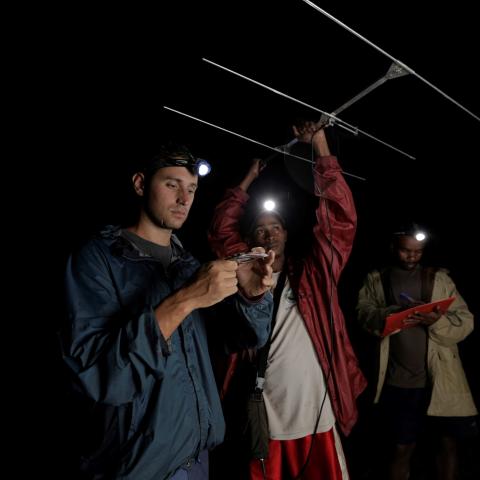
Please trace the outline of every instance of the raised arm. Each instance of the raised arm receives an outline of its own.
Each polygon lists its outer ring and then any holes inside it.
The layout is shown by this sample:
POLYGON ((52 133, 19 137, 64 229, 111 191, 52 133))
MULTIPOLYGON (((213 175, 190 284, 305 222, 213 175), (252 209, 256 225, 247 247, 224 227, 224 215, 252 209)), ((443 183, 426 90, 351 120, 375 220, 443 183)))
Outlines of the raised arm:
POLYGON ((306 141, 311 142, 316 156, 315 165, 313 169, 315 194, 319 199, 316 215, 317 222, 314 228, 314 244, 313 253, 318 265, 323 269, 327 266, 332 269, 333 278, 337 281, 350 255, 356 230, 356 212, 352 194, 343 176, 336 157, 331 155, 324 129, 317 130, 314 122, 308 122, 300 127, 294 127, 294 132, 300 141, 306 141))
POLYGON ((240 221, 244 214, 246 204, 249 198, 247 191, 251 184, 258 176, 262 169, 261 160, 255 159, 245 176, 238 186, 227 190, 223 199, 216 207, 210 227, 208 237, 209 243, 213 251, 219 258, 224 258, 242 252, 248 251, 249 247, 240 234, 240 221))

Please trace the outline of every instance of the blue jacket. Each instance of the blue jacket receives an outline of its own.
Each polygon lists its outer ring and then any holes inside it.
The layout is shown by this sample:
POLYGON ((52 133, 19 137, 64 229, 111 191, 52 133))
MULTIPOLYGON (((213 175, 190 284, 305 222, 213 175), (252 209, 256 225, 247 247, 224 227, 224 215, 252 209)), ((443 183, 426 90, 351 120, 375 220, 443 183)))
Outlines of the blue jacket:
MULTIPOLYGON (((67 323, 60 336, 65 360, 71 373, 72 382, 82 405, 90 440, 82 455, 82 469, 96 479, 158 480, 170 477, 181 465, 204 449, 210 449, 224 440, 224 421, 208 352, 204 312, 194 311, 182 323, 167 343, 160 332, 153 310, 162 300, 184 284, 198 269, 199 263, 182 248, 177 239, 171 239, 175 259, 167 270, 155 259, 140 251, 120 235, 120 228, 108 227, 98 238, 91 241, 69 259, 66 273, 67 323)), ((268 338, 272 308, 272 294, 267 294, 258 302, 252 304, 237 294, 223 302, 219 324, 227 327, 226 336, 243 340, 243 346, 262 346, 268 338)))

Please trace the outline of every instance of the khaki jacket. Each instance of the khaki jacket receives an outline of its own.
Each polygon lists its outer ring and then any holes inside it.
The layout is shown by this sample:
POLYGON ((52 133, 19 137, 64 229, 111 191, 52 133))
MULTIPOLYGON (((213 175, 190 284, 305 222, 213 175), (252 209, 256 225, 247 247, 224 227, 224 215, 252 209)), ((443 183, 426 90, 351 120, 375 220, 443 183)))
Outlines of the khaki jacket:
MULTIPOLYGON (((473 331, 474 325, 473 317, 465 302, 457 290, 454 283, 445 270, 438 270, 435 275, 432 296, 432 301, 438 300, 452 296, 456 298, 446 313, 436 322, 428 328, 427 369, 432 387, 432 394, 427 414, 433 416, 469 416, 478 414, 462 365, 457 344, 464 339, 473 331)), ((359 321, 364 329, 375 335, 380 336, 385 317, 398 308, 394 306, 386 306, 386 302, 380 272, 374 271, 368 275, 360 292, 357 307, 359 321)), ((375 403, 379 402, 380 395, 384 384, 389 356, 389 336, 380 339, 378 378, 375 399, 375 403)))

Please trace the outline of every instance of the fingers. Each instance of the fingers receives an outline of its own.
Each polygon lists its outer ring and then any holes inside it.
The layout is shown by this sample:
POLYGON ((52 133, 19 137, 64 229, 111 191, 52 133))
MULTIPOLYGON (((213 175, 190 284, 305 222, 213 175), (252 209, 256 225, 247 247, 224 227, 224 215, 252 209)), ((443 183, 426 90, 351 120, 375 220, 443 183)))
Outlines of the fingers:
POLYGON ((238 291, 238 282, 236 272, 238 268, 237 262, 230 260, 215 260, 204 265, 199 271, 195 280, 190 287, 191 291, 191 296, 195 298, 200 307, 207 307, 215 304, 238 291))
POLYGON ((317 127, 315 123, 312 121, 308 121, 310 122, 306 122, 304 126, 304 132, 312 133, 312 134, 316 132, 317 131, 317 127))
POLYGON ((274 283, 274 281, 272 275, 264 275, 266 276, 262 277, 261 284, 264 290, 265 291, 266 291, 272 287, 273 287, 274 283))
POLYGON ((234 272, 236 271, 238 267, 238 263, 236 261, 232 260, 223 259, 221 260, 216 260, 211 262, 211 265, 212 263, 214 269, 218 269, 218 271, 234 272))
POLYGON ((263 286, 268 288, 272 287, 274 283, 273 276, 273 265, 275 258, 275 251, 270 251, 267 258, 264 259, 263 264, 263 276, 261 282, 263 286))
MULTIPOLYGON (((267 257, 262 258, 257 260, 257 265, 261 267, 270 267, 273 265, 275 258, 275 253, 272 249, 267 253, 267 257)), ((259 253, 265 253, 266 251, 264 247, 253 247, 250 252, 259 253)))
POLYGON ((268 253, 268 257, 264 259, 264 262, 267 266, 272 267, 275 260, 275 252, 272 250, 271 249, 268 253))
POLYGON ((419 312, 415 312, 412 314, 410 314, 404 322, 406 324, 413 325, 418 324, 422 324, 427 326, 431 325, 437 321, 442 315, 437 312, 431 312, 427 313, 419 312))
POLYGON ((324 135, 323 127, 319 128, 318 127, 315 122, 311 121, 307 121, 302 124, 293 126, 293 131, 296 138, 301 142, 312 143, 314 136, 315 138, 320 131, 320 135, 324 135))
POLYGON ((263 161, 263 160, 258 158, 254 158, 252 161, 249 171, 249 174, 255 177, 257 177, 266 165, 263 161))
MULTIPOLYGON (((255 297, 264 293, 272 287, 273 283, 273 264, 275 257, 275 253, 271 250, 266 256, 255 260, 255 261, 240 264, 238 269, 236 272, 240 288, 247 297, 255 297)), ((255 247, 250 251, 253 253, 261 253, 265 254, 265 249, 262 247, 255 247)))
MULTIPOLYGON (((237 262, 232 260, 217 260, 212 262, 211 261, 212 266, 210 276, 211 276, 211 280, 214 286, 222 288, 224 286, 228 288, 236 287, 237 283, 237 276, 236 272, 238 268, 237 262)), ((235 292, 233 290, 230 294, 235 292)))
MULTIPOLYGON (((273 280, 272 276, 273 272, 273 264, 275 260, 275 253, 272 249, 267 253, 268 256, 258 261, 257 260, 257 264, 259 269, 259 274, 263 276, 262 283, 263 285, 267 285, 269 286, 273 285, 273 280)), ((256 251, 264 253, 265 249, 262 247, 254 247, 251 251, 256 251)))

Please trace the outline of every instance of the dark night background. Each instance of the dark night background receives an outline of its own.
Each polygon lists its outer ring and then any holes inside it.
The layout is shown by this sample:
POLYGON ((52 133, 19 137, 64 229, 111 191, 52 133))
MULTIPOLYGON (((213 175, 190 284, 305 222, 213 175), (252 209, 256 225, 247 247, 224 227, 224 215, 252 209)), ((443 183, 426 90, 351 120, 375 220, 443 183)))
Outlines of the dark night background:
MULTIPOLYGON (((253 157, 268 157, 269 150, 163 109, 166 105, 275 147, 291 140, 290 123, 296 115, 313 115, 308 109, 201 61, 205 57, 321 109, 331 112, 386 73, 391 60, 300 0, 286 2, 252 1, 199 4, 165 2, 154 10, 145 6, 61 7, 41 12, 45 22, 38 24, 32 11, 33 35, 29 35, 27 65, 33 78, 21 78, 32 97, 33 121, 38 126, 38 148, 45 152, 45 162, 36 162, 31 171, 34 182, 42 186, 38 201, 45 202, 39 233, 46 243, 39 300, 29 359, 34 365, 29 395, 33 400, 28 411, 40 424, 23 437, 21 451, 38 452, 36 470, 52 478, 72 478, 69 473, 68 423, 55 335, 62 313, 62 276, 67 255, 104 224, 128 221, 131 216, 130 174, 136 161, 154 154, 164 140, 175 139, 187 144, 195 154, 210 161, 214 171, 202 181, 190 218, 178 234, 186 247, 202 260, 212 259, 206 240, 206 231, 213 209, 227 187, 238 183, 253 157)), ((355 326, 354 309, 357 292, 366 273, 386 258, 389 229, 401 218, 411 218, 428 227, 433 237, 425 260, 448 269, 474 315, 480 315, 478 285, 474 276, 479 260, 476 236, 478 181, 473 172, 478 161, 477 142, 480 137, 480 122, 411 75, 389 81, 345 111, 339 117, 417 157, 413 161, 367 138, 333 128, 328 134, 344 170, 368 178, 364 181, 347 178, 358 208, 358 232, 352 256, 340 284, 342 302, 355 348, 368 374, 370 341, 355 326)), ((473 3, 462 0, 446 7, 410 1, 399 2, 339 4, 331 1, 316 2, 319 6, 412 69, 479 116, 478 29, 473 3)), ((277 192, 292 219, 292 235, 304 233, 311 220, 312 199, 286 175, 281 157, 272 160, 253 191, 277 192)), ((473 370, 478 363, 479 334, 476 330, 461 346, 462 357, 478 406, 480 402, 478 374, 473 370)), ((363 428, 353 435, 353 449, 362 442, 363 428)))

